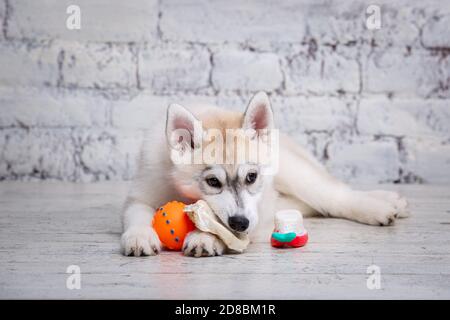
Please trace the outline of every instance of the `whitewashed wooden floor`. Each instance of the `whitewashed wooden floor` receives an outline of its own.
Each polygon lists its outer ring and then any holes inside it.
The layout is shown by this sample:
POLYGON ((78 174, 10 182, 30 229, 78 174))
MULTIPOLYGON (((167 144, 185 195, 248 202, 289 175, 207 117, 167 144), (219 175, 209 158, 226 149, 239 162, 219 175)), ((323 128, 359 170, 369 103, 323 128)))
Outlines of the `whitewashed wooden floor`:
POLYGON ((78 298, 197 299, 279 299, 316 299, 323 298, 342 299, 353 298, 386 299, 390 298, 435 299, 450 298, 450 186, 385 186, 403 193, 409 198, 412 217, 398 221, 394 227, 373 227, 342 220, 316 218, 305 220, 311 239, 306 247, 300 249, 280 250, 271 248, 268 243, 255 243, 245 254, 201 259, 184 257, 179 252, 165 252, 158 256, 137 258, 121 256, 119 252, 120 219, 119 212, 128 185, 124 183, 83 184, 55 183, 19 183, 3 182, 0 186, 0 298, 78 298), (82 289, 69 291, 66 286, 66 268, 70 265, 79 265, 82 273, 82 289), (367 267, 373 264, 381 267, 381 290, 369 290, 366 285, 367 267))

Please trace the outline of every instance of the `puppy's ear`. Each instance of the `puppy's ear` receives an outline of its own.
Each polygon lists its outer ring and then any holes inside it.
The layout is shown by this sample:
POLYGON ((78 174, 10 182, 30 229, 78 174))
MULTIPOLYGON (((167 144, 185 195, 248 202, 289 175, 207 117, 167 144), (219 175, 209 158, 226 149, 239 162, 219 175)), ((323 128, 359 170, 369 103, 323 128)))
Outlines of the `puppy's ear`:
POLYGON ((267 129, 269 130, 274 127, 274 117, 269 98, 265 92, 261 91, 256 93, 250 101, 247 108, 245 112, 244 119, 242 127, 244 129, 252 129, 256 131, 267 129))
POLYGON ((202 137, 202 127, 201 123, 192 113, 182 106, 178 104, 172 104, 168 106, 166 122, 166 136, 169 146, 177 150, 184 151, 197 147, 200 145, 202 137))

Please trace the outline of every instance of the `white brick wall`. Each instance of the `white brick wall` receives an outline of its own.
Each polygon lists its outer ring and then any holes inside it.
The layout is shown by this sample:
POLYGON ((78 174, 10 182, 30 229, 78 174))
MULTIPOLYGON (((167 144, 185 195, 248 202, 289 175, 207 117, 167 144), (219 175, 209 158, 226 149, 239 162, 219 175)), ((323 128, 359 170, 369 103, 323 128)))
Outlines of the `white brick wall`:
POLYGON ((443 48, 450 47, 450 38, 442 35, 448 34, 450 27, 450 16, 447 11, 447 15, 437 15, 432 18, 428 20, 423 29, 422 33, 423 45, 428 48, 443 48))
POLYGON ((357 120, 357 126, 359 133, 367 135, 387 135, 401 137, 407 136, 416 138, 435 137, 450 137, 450 126, 448 121, 450 118, 450 112, 449 101, 444 99, 440 100, 436 99, 422 100, 407 98, 409 99, 400 99, 390 100, 384 97, 369 99, 365 98, 361 100, 357 120))
POLYGON ((163 39, 178 42, 216 43, 221 44, 226 42, 235 43, 248 43, 262 44, 273 41, 298 42, 302 41, 306 31, 306 26, 302 21, 305 5, 298 1, 273 1, 269 0, 257 1, 247 1, 233 0, 212 2, 208 0, 173 0, 169 1, 162 1, 161 7, 162 17, 160 23, 163 39))
POLYGON ((92 127, 104 127, 108 125, 108 115, 110 111, 110 103, 102 97, 96 92, 67 90, 62 89, 50 88, 43 90, 39 88, 22 88, 0 87, 0 103, 2 110, 2 115, 0 118, 0 127, 21 127, 52 128, 73 127, 77 128, 92 127))
POLYGON ((94 88, 98 89, 117 88, 135 88, 137 85, 137 79, 136 74, 137 70, 136 55, 131 47, 126 44, 100 44, 94 43, 86 44, 72 43, 61 44, 60 48, 60 61, 62 62, 61 71, 61 85, 65 87, 74 88, 94 88))
POLYGON ((1 68, 0 77, 0 81, 3 85, 10 86, 31 86, 35 87, 42 86, 56 86, 57 84, 59 71, 56 63, 58 55, 58 50, 47 43, 35 45, 26 42, 4 41, 0 41, 0 62, 1 68))
POLYGON ((278 126, 311 151, 336 175, 348 181, 371 182, 450 183, 450 2, 437 0, 376 1, 381 7, 382 27, 378 30, 368 30, 365 25, 366 9, 374 1, 364 0, 339 1, 317 0, 258 1, 220 0, 137 0, 133 1, 111 0, 0 0, 0 179, 57 179, 77 181, 92 181, 110 179, 129 179, 135 171, 135 160, 145 129, 164 119, 166 105, 173 102, 189 105, 197 102, 217 104, 235 110, 243 110, 250 96, 257 90, 267 90, 271 96, 278 126), (81 30, 67 30, 66 25, 66 8, 70 3, 81 7, 81 30))
POLYGON ((274 107, 275 116, 281 130, 292 133, 297 137, 309 132, 326 132, 331 133, 335 131, 351 133, 353 126, 354 116, 356 105, 356 101, 334 97, 277 97, 272 98, 274 107))
POLYGON ((158 9, 157 0, 135 0, 131 1, 113 0, 41 0, 37 1, 21 0, 7 0, 11 9, 9 14, 7 36, 14 39, 47 40, 57 39, 79 41, 114 42, 118 41, 123 42, 155 41, 157 33, 158 9), (71 31, 65 27, 67 15, 66 10, 69 5, 78 5, 81 9, 81 30, 71 31))
POLYGON ((288 92, 303 94, 322 94, 326 93, 331 94, 341 92, 358 93, 360 84, 359 73, 359 65, 356 56, 356 51, 353 47, 349 48, 345 48, 339 52, 328 46, 324 46, 316 50, 309 48, 303 52, 297 53, 287 64, 287 73, 286 86, 288 92))
POLYGON ((158 93, 174 94, 181 91, 200 91, 208 88, 211 69, 210 54, 206 48, 199 46, 182 48, 178 47, 158 46, 153 46, 140 49, 139 58, 140 84, 142 88, 152 90, 158 93))
POLYGON ((376 139, 360 139, 358 138, 353 141, 349 141, 345 144, 339 139, 334 140, 330 145, 328 151, 328 156, 334 160, 328 163, 328 168, 332 171, 339 177, 345 180, 349 180, 356 176, 364 177, 364 183, 391 182, 400 178, 399 173, 400 165, 398 148, 395 140, 389 138, 385 138, 380 140, 376 139))
POLYGON ((272 91, 281 87, 283 76, 281 72, 279 60, 276 54, 270 53, 258 53, 239 50, 222 50, 221 52, 214 54, 213 58, 214 66, 212 73, 212 85, 217 90, 231 90, 256 91, 261 90, 272 91))
POLYGON ((0 168, 2 176, 11 179, 44 179, 49 178, 58 179, 62 177, 66 179, 75 179, 77 167, 74 158, 76 155, 76 147, 73 142, 70 129, 30 129, 24 130, 20 128, 8 128, 2 130, 3 141, 1 155, 3 165, 0 168))
POLYGON ((405 49, 391 48, 380 50, 375 50, 368 58, 364 79, 364 91, 372 93, 381 93, 390 92, 397 96, 417 96, 425 98, 430 97, 448 97, 449 93, 447 88, 442 88, 442 83, 447 83, 449 75, 448 62, 449 57, 447 55, 443 56, 427 51, 418 49, 411 55, 405 49))
POLYGON ((450 180, 450 145, 441 141, 438 139, 408 139, 410 138, 404 140, 405 160, 403 166, 403 173, 407 181, 411 180, 412 181, 431 182, 447 184, 450 180))

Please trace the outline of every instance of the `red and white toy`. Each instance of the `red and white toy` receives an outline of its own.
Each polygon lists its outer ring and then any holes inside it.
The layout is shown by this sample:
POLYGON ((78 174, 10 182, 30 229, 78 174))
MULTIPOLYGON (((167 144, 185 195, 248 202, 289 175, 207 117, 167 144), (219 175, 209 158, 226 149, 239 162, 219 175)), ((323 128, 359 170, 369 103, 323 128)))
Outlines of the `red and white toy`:
POLYGON ((301 247, 307 244, 308 239, 308 235, 307 231, 304 227, 303 222, 303 216, 299 211, 295 210, 284 210, 278 211, 275 215, 275 228, 272 234, 271 239, 271 245, 278 248, 287 247, 301 247))

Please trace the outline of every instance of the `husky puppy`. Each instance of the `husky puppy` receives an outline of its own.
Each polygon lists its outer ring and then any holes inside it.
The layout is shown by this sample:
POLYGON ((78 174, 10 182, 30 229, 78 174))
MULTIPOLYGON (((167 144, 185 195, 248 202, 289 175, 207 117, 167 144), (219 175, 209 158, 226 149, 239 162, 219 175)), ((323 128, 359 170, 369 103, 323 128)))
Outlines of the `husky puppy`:
MULTIPOLYGON (((141 150, 137 175, 133 182, 123 210, 123 234, 121 238, 121 244, 124 255, 154 255, 160 252, 161 245, 157 235, 151 226, 151 221, 156 208, 169 201, 176 200, 191 203, 202 198, 210 205, 222 223, 237 235, 249 234, 251 239, 268 239, 272 230, 274 213, 278 210, 292 208, 298 209, 306 216, 317 214, 329 217, 342 218, 372 225, 385 226, 393 224, 396 218, 407 216, 407 201, 394 192, 384 191, 358 191, 332 177, 321 164, 286 135, 279 133, 277 140, 268 138, 271 132, 276 132, 273 113, 267 93, 259 92, 250 101, 244 113, 234 112, 211 106, 199 106, 188 109, 174 103, 167 108, 166 122, 153 127, 146 137, 141 150), (277 164, 274 171, 274 161, 267 163, 267 157, 252 157, 247 154, 252 143, 257 143, 259 150, 271 150, 271 156, 275 155, 277 164)), ((220 255, 226 252, 225 244, 214 235, 194 230, 186 236, 183 246, 183 254, 197 257, 220 255)))

